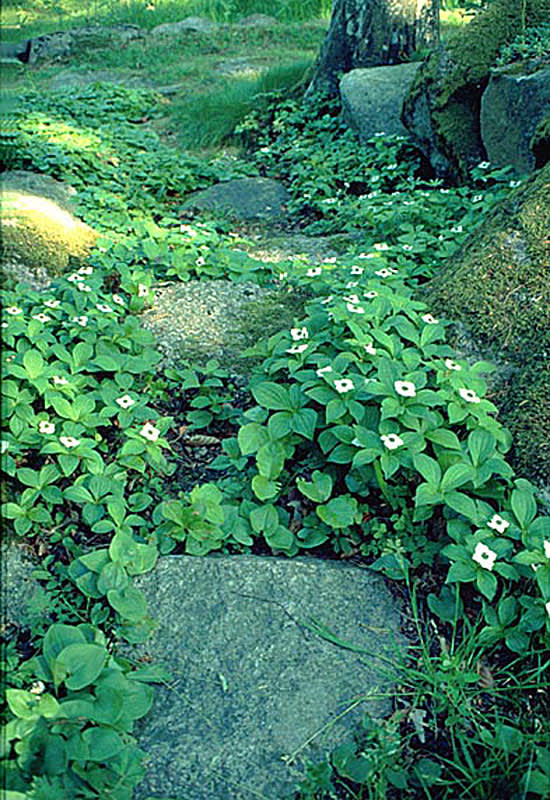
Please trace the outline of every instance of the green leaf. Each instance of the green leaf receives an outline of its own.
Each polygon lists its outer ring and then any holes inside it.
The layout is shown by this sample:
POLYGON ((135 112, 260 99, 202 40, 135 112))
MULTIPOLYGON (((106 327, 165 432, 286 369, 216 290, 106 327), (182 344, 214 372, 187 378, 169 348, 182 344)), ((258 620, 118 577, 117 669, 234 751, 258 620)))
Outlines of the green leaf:
POLYGON ((265 540, 271 548, 279 550, 289 550, 293 545, 295 541, 295 538, 290 530, 281 525, 279 525, 274 531, 266 532, 264 535, 265 540))
POLYGON ((62 650, 55 660, 53 671, 57 678, 56 683, 63 681, 68 689, 76 691, 92 684, 102 671, 106 661, 107 653, 104 647, 97 644, 75 643, 69 645, 62 650))
POLYGON ((107 598, 111 606, 124 618, 132 622, 136 622, 146 615, 147 609, 145 599, 143 593, 139 590, 129 584, 125 589, 121 590, 114 589, 107 591, 107 598))
POLYGON ((440 488, 443 493, 445 493, 457 488, 473 479, 475 473, 471 466, 465 463, 456 463, 447 469, 441 481, 440 488))
POLYGON ((429 609, 444 622, 454 623, 456 619, 461 618, 463 611, 463 606, 460 597, 457 598, 456 590, 451 589, 448 585, 444 585, 441 590, 439 596, 432 593, 428 594, 427 601, 429 609))
POLYGON ((56 623, 50 626, 44 637, 42 648, 43 655, 50 667, 61 652, 68 646, 75 643, 85 643, 86 640, 82 632, 73 626, 60 623, 56 623))
POLYGON ((97 587, 102 595, 107 593, 111 589, 115 589, 122 590, 129 584, 129 578, 123 566, 117 563, 109 561, 102 569, 97 581, 97 587))
POLYGON ((521 528, 527 527, 535 518, 537 511, 537 505, 531 490, 526 488, 512 490, 511 503, 512 509, 521 528))
POLYGON ((331 527, 336 529, 348 527, 354 523, 358 510, 357 500, 349 495, 344 495, 331 499, 327 504, 317 506, 316 511, 321 520, 331 527))
POLYGON ((292 416, 291 425, 293 431, 307 439, 313 440, 317 421, 317 413, 312 409, 306 408, 302 408, 292 416))
POLYGON ((23 364, 30 380, 33 381, 39 377, 44 370, 44 361, 42 355, 38 350, 30 349, 25 352, 23 356, 23 364))
POLYGON ((256 422, 252 422, 243 426, 239 429, 237 438, 239 446, 243 455, 249 455, 258 451, 269 439, 268 431, 266 427, 256 422))
POLYGON ((463 493, 456 491, 450 491, 445 494, 445 503, 451 508, 464 516, 471 521, 475 521, 477 518, 477 508, 475 502, 470 497, 463 493))
POLYGON ((256 456, 256 461, 259 473, 269 480, 273 480, 279 476, 284 466, 286 452, 282 445, 278 442, 266 442, 259 450, 256 456))
POLYGON ((498 584, 496 576, 491 572, 483 568, 477 573, 476 583, 478 588, 483 595, 490 601, 492 600, 496 592, 497 586, 498 584))
POLYGON ((265 382, 250 388, 254 398, 259 405, 270 410, 281 410, 294 411, 291 401, 288 389, 273 382, 265 382))
POLYGON ((314 502, 319 503, 324 503, 330 496, 333 484, 332 477, 317 470, 312 473, 312 481, 308 482, 301 478, 296 479, 296 485, 300 492, 314 502))
POLYGON ((256 533, 264 531, 268 532, 274 530, 279 525, 279 519, 277 511, 273 504, 268 504, 256 508, 250 512, 250 522, 253 529, 256 533))
POLYGON ((468 446, 474 466, 480 466, 492 454, 495 448, 495 437, 488 431, 478 428, 468 436, 468 446))
POLYGON ((434 505, 443 501, 442 495, 434 485, 427 483, 422 483, 417 487, 415 495, 415 507, 434 505))
POLYGON ((437 461, 430 457, 422 453, 414 455, 413 462, 416 468, 427 482, 435 487, 438 487, 441 480, 441 469, 437 461))
POLYGON ((469 582, 475 580, 477 572, 473 564, 457 562, 452 564, 448 572, 446 579, 446 583, 457 582, 469 582))
POLYGON ((277 483, 261 475, 257 475, 253 477, 251 484, 253 491, 257 498, 263 501, 271 499, 276 496, 280 488, 277 483))
MULTIPOLYGON (((443 428, 432 431, 428 431, 425 435, 427 439, 439 445, 449 449, 461 450, 461 445, 460 441, 455 433, 449 430, 443 428)), ((429 326, 426 330, 431 330, 429 326)))
POLYGON ((90 761, 104 762, 106 763, 124 750, 126 746, 122 741, 118 733, 113 730, 101 727, 92 727, 82 733, 82 738, 89 748, 89 756, 90 761))
POLYGON ((283 438, 291 432, 291 427, 292 413, 287 411, 280 411, 271 415, 268 422, 268 429, 269 437, 273 440, 283 438))

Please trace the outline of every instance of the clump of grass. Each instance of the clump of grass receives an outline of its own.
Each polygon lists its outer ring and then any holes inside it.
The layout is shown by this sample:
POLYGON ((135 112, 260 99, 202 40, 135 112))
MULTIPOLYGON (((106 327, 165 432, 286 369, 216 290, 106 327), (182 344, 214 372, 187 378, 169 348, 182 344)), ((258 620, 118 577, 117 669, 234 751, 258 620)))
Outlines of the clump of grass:
POLYGON ((171 116, 177 128, 177 137, 183 147, 202 148, 220 145, 232 136, 237 126, 252 109, 268 103, 268 93, 284 90, 289 90, 298 85, 306 72, 311 66, 312 60, 305 60, 282 66, 277 66, 265 71, 255 78, 232 79, 226 86, 211 93, 189 97, 173 108, 171 116))

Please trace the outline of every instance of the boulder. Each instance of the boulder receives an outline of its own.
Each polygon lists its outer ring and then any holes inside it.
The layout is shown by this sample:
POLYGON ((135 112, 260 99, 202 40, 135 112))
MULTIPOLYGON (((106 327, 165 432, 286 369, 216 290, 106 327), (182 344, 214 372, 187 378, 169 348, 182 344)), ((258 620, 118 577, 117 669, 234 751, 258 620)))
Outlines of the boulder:
POLYGON ((21 171, 3 173, 1 195, 2 237, 0 245, 0 266, 3 279, 7 278, 29 284, 33 288, 47 285, 52 277, 61 274, 72 263, 82 262, 90 252, 97 236, 96 232, 73 214, 70 202, 75 193, 73 189, 49 177, 21 171))
POLYGON ((219 24, 205 18, 196 16, 191 16, 177 22, 165 23, 157 26, 150 31, 150 35, 157 36, 173 36, 177 35, 183 31, 189 30, 201 33, 211 33, 219 29, 219 24))
POLYGON ((344 75, 340 82, 340 90, 344 119, 347 124, 357 131, 362 140, 370 139, 377 131, 388 134, 407 135, 407 131, 401 121, 400 117, 404 99, 421 64, 417 62, 389 66, 355 69, 344 75))
POLYGON ((279 23, 277 19, 271 16, 259 13, 255 13, 247 16, 238 21, 238 25, 246 27, 270 27, 278 25, 279 23))
POLYGON ((536 26, 550 19, 550 0, 533 0, 526 4, 511 0, 494 0, 468 24, 442 45, 432 51, 416 75, 403 107, 402 121, 419 147, 430 161, 437 175, 444 178, 464 180, 472 167, 488 158, 481 135, 480 120, 481 99, 502 46, 512 41, 525 26, 536 26))
POLYGON ((263 220, 267 222, 273 222, 280 221, 284 216, 286 203, 290 200, 288 193, 282 184, 275 180, 264 178, 240 178, 221 183, 200 191, 193 193, 185 203, 184 208, 188 209, 217 211, 242 220, 263 220))
POLYGON ((492 73, 487 87, 482 96, 480 120, 482 140, 492 166, 501 167, 511 165, 517 174, 529 173, 550 159, 550 135, 546 141, 546 148, 541 147, 540 141, 536 135, 542 124, 546 121, 550 124, 550 64, 530 74, 519 74, 496 71, 492 73))
POLYGON ((499 409, 501 420, 513 433, 512 461, 519 472, 548 490, 550 486, 550 368, 550 283, 548 279, 550 254, 550 162, 531 177, 496 207, 493 213, 467 239, 462 249, 424 290, 425 298, 434 311, 460 324, 455 330, 455 343, 465 353, 495 361, 499 365, 491 389, 491 399, 499 409))
POLYGON ((392 667, 405 649, 406 641, 399 631, 400 620, 397 606, 380 575, 359 567, 307 557, 289 559, 251 556, 161 557, 154 570, 134 582, 143 590, 158 628, 151 641, 131 648, 130 657, 162 662, 174 678, 169 685, 156 687, 151 713, 135 727, 137 743, 148 755, 147 776, 136 792, 136 800, 154 797, 176 797, 188 800, 247 800, 254 797, 279 800, 291 792, 294 783, 293 754, 300 762, 305 758, 318 758, 351 734, 366 711, 379 718, 392 710, 387 688, 395 675, 392 667), (319 636, 322 626, 338 638, 341 644, 319 636))
POLYGON ((75 51, 81 52, 87 49, 106 47, 120 47, 133 40, 143 37, 143 32, 139 27, 131 25, 124 25, 113 27, 107 27, 95 25, 66 31, 56 32, 34 37, 21 45, 21 54, 17 55, 18 59, 30 64, 34 64, 44 61, 57 61, 66 59, 75 51))

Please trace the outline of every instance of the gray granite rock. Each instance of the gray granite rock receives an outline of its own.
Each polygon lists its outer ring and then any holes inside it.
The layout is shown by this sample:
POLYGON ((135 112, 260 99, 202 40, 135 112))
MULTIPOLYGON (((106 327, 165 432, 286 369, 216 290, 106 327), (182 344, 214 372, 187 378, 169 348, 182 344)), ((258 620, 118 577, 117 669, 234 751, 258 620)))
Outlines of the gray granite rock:
POLYGON ((539 124, 550 117, 550 64, 530 75, 493 73, 486 89, 482 96, 480 119, 482 140, 487 152, 488 159, 494 167, 512 166, 516 174, 531 172, 538 166, 532 146, 532 141, 539 124))
POLYGON ((419 62, 369 68, 355 69, 344 75, 340 83, 340 89, 344 118, 348 125, 357 131, 362 140, 366 140, 379 131, 387 134, 408 135, 400 119, 403 102, 420 64, 419 62))
POLYGON ((366 710, 378 717, 390 711, 390 700, 384 695, 392 678, 392 664, 406 642, 400 634, 398 610, 381 576, 364 568, 306 557, 288 560, 271 557, 239 556, 211 556, 200 558, 178 556, 161 558, 155 569, 135 582, 144 591, 159 628, 150 642, 132 649, 132 655, 161 659, 174 675, 171 686, 157 688, 153 708, 136 733, 139 745, 148 753, 147 775, 135 799, 169 797, 188 800, 280 800, 292 791, 301 757, 319 757, 349 734, 366 710), (315 620, 358 651, 327 641, 308 627, 315 620))
POLYGON ((1 558, 1 610, 3 623, 24 624, 31 604, 35 602, 44 594, 44 590, 37 580, 32 577, 33 571, 38 567, 25 552, 22 547, 16 544, 2 545, 1 558))
POLYGON ((193 193, 185 203, 185 207, 190 209, 218 211, 239 219, 250 220, 278 221, 282 219, 289 196, 283 185, 276 180, 265 178, 242 178, 220 183, 206 189, 193 193))
POLYGON ((205 18, 197 16, 191 16, 182 20, 174 22, 166 23, 157 26, 150 31, 150 35, 155 36, 174 36, 179 34, 183 31, 189 30, 201 33, 211 33, 219 29, 219 24, 205 18))

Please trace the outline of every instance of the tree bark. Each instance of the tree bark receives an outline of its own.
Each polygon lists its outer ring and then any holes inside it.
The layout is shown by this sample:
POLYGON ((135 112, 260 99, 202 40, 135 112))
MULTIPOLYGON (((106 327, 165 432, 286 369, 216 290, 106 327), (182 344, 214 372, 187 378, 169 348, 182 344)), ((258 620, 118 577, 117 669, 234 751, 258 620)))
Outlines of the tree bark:
POLYGON ((413 51, 433 47, 439 42, 439 0, 335 0, 329 29, 321 49, 307 93, 323 91, 333 95, 337 94, 340 75, 356 68, 396 64, 408 60, 413 51))

